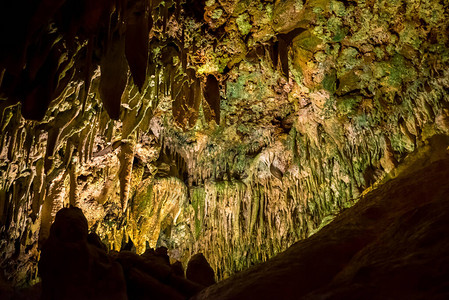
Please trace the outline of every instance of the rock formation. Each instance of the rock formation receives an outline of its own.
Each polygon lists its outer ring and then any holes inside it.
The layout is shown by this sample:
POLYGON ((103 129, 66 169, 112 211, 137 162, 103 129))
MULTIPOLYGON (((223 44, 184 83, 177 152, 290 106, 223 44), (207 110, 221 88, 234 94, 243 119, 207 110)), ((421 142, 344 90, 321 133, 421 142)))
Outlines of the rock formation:
POLYGON ((213 269, 212 269, 202 253, 198 253, 192 257, 189 261, 186 272, 186 277, 190 280, 199 284, 203 286, 209 286, 215 284, 215 275, 213 269))
POLYGON ((134 299, 186 299, 196 294, 212 282, 214 284, 214 272, 201 254, 193 256, 189 263, 187 273, 194 281, 186 279, 183 270, 179 271, 179 261, 171 267, 166 248, 150 249, 140 256, 131 251, 112 252, 108 254, 95 232, 88 235, 88 225, 87 220, 79 208, 71 207, 61 209, 57 214, 54 222, 51 227, 50 234, 42 249, 39 264, 39 274, 42 281, 31 288, 16 292, 7 288, 0 288, 4 294, 2 299, 26 299, 26 293, 33 299, 49 300, 54 299, 68 300, 90 299, 94 300, 107 299, 121 300, 134 299))
POLYGON ((234 300, 243 299, 446 299, 449 295, 448 287, 449 279, 449 241, 447 237, 449 230, 449 204, 447 179, 449 174, 449 153, 442 159, 429 159, 430 155, 415 159, 414 164, 409 165, 398 177, 382 184, 372 191, 363 196, 357 204, 341 213, 334 221, 310 238, 296 243, 287 250, 267 262, 240 273, 204 290, 192 299, 230 299, 234 300))
POLYGON ((63 208, 57 213, 48 238, 42 248, 39 264, 39 272, 42 279, 42 299, 115 299, 119 300, 126 299, 126 286, 121 265, 109 258, 101 245, 91 243, 88 239, 88 223, 80 208, 63 208))
MULTIPOLYGON (((50 227, 61 208, 80 207, 87 220, 88 227, 98 235, 87 237, 89 248, 119 251, 127 246, 141 256, 150 248, 166 247, 168 256, 180 261, 184 270, 193 254, 203 253, 219 280, 273 257, 295 243, 312 235, 327 224, 341 211, 353 205, 361 195, 381 181, 393 177, 411 154, 431 146, 438 153, 447 151, 444 137, 449 134, 449 37, 449 9, 446 1, 330 0, 206 0, 122 0, 42 0, 27 4, 4 0, 0 5, 0 217, 0 280, 19 286, 32 285, 38 281, 38 259, 51 234, 50 227)), ((129 275, 139 280, 146 276, 130 268, 129 275)))

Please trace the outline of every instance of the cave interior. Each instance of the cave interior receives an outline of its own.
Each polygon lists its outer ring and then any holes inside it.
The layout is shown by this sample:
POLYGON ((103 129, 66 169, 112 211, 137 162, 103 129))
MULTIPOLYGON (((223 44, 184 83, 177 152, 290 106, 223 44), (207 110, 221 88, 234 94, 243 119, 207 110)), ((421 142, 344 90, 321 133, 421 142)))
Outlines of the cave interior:
POLYGON ((0 299, 224 299, 449 299, 449 1, 443 0, 114 0, 1 1, 0 7, 0 299))

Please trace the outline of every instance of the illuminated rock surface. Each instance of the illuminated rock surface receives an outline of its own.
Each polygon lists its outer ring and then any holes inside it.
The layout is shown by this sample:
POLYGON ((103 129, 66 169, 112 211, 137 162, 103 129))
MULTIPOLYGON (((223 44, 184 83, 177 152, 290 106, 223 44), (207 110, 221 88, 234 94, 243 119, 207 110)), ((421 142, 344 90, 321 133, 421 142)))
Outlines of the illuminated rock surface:
POLYGON ((446 152, 445 136, 449 135, 449 37, 449 5, 443 1, 342 1, 318 0, 254 1, 222 0, 114 1, 42 0, 25 7, 17 2, 0 4, 0 111, 1 118, 0 135, 0 264, 5 280, 16 286, 26 286, 37 282, 39 253, 48 237, 57 211, 70 205, 81 208, 91 230, 95 231, 108 250, 118 251, 132 244, 139 255, 151 248, 166 247, 170 258, 181 261, 184 270, 191 255, 202 252, 219 280, 264 261, 314 233, 327 224, 342 210, 351 207, 365 190, 395 174, 412 152, 422 153, 428 147, 439 153, 446 152))

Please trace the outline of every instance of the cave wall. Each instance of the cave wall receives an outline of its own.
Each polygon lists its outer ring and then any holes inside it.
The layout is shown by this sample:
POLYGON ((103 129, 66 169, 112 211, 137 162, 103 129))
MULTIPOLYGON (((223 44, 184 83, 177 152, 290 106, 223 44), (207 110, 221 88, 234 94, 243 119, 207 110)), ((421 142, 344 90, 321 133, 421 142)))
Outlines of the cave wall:
POLYGON ((188 10, 185 5, 177 15, 178 1, 153 6, 154 26, 151 31, 148 77, 142 87, 128 71, 117 120, 110 120, 111 109, 103 99, 101 65, 88 80, 75 77, 51 104, 42 121, 32 121, 22 118, 23 104, 10 104, 8 92, 2 94, 1 152, 0 157, 1 264, 8 278, 20 283, 35 280, 39 246, 46 238, 55 213, 64 206, 75 205, 83 209, 89 223, 110 249, 120 250, 131 238, 139 254, 149 247, 167 245, 171 256, 184 262, 194 253, 203 252, 220 279, 270 257, 315 232, 341 210, 351 205, 362 192, 395 170, 409 153, 426 144, 429 136, 449 134, 448 5, 443 1, 296 1, 211 1, 188 10), (183 46, 176 47, 166 41, 182 39, 183 46))

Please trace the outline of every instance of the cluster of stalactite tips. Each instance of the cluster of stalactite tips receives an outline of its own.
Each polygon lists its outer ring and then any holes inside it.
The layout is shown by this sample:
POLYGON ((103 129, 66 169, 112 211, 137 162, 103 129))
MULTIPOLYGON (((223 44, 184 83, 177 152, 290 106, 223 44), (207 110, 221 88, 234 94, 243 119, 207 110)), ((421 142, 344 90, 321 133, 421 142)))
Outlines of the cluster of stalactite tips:
POLYGON ((0 264, 8 278, 19 285, 38 281, 37 263, 41 249, 50 236, 50 227, 60 209, 71 205, 82 209, 89 227, 110 250, 118 251, 131 241, 138 255, 158 246, 166 247, 171 257, 185 265, 193 254, 203 252, 219 280, 269 258, 316 231, 341 210, 353 204, 362 192, 394 171, 409 153, 425 145, 431 136, 449 134, 449 38, 449 10, 443 1, 356 1, 315 0, 257 1, 221 0, 194 1, 122 0, 83 1, 69 0, 37 0, 25 10, 19 2, 1 4, 1 27, 15 29, 2 33, 0 52, 0 236, 0 264))

